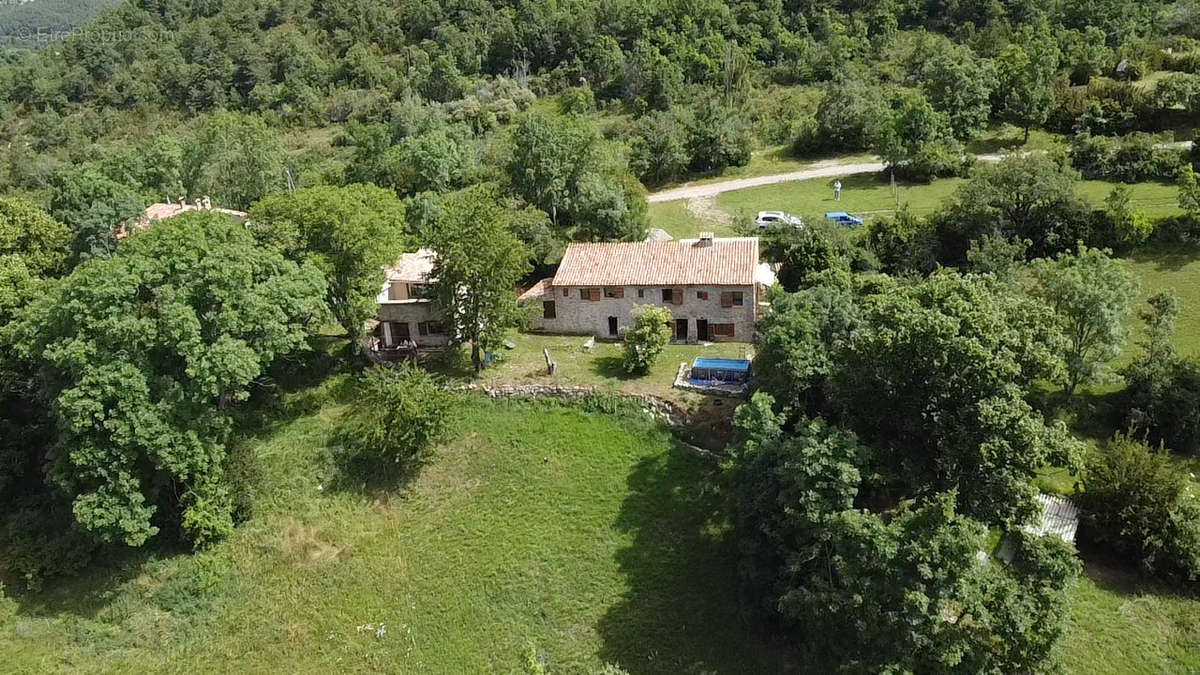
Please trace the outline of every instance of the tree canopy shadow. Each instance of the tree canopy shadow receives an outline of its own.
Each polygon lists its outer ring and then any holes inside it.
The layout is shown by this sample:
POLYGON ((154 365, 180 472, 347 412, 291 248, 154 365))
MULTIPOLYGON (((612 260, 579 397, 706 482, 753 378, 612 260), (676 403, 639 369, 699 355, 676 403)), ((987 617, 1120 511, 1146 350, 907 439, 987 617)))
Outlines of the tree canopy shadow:
POLYGON ((41 618, 62 614, 67 614, 87 619, 95 619, 111 604, 123 586, 137 578, 151 561, 186 553, 181 546, 160 542, 136 549, 117 546, 104 547, 77 575, 48 578, 39 589, 27 589, 19 580, 9 579, 3 592, 17 603, 18 615, 41 618))
POLYGON ((632 380, 643 376, 636 374, 631 374, 625 370, 622 357, 609 355, 595 358, 591 360, 589 367, 592 373, 602 377, 621 380, 632 380))
POLYGON ((1146 247, 1134 252, 1130 257, 1136 262, 1153 264, 1158 271, 1178 271, 1187 265, 1200 259, 1200 242, 1188 242, 1176 244, 1159 244, 1146 247))
POLYGON ((714 486, 715 466, 676 443, 666 455, 643 459, 628 474, 628 495, 615 522, 618 529, 632 535, 631 545, 616 552, 616 560, 629 585, 624 597, 601 618, 597 629, 604 642, 599 655, 603 661, 618 665, 632 675, 648 673, 696 673, 785 672, 799 670, 794 653, 768 634, 763 624, 743 611, 739 600, 736 547, 723 524, 720 510, 721 496, 714 486))
POLYGON ((1142 596, 1195 598, 1200 597, 1200 588, 1185 586, 1174 586, 1162 580, 1148 576, 1138 569, 1136 563, 1120 555, 1104 545, 1096 542, 1085 521, 1081 526, 1076 542, 1077 551, 1084 562, 1083 574, 1101 588, 1115 594, 1125 596, 1142 596))

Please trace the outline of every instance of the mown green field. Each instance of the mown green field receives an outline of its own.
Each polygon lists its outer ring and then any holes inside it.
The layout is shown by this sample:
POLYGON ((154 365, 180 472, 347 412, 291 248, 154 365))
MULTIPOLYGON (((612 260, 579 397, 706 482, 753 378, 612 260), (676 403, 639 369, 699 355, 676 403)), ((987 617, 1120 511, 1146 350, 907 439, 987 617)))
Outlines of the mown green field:
MULTIPOLYGON (((1178 295, 1180 302, 1180 311, 1176 324, 1175 343, 1181 353, 1192 356, 1200 356, 1200 247, 1182 245, 1169 247, 1160 247, 1134 253, 1130 259, 1130 266, 1140 283, 1139 308, 1144 307, 1144 299, 1161 290, 1166 290, 1178 295)), ((1138 328, 1134 335, 1140 334, 1140 325, 1138 328)))
MULTIPOLYGON (((498 361, 481 373, 477 381, 483 383, 555 384, 574 386, 591 386, 634 393, 652 394, 663 397, 677 397, 681 392, 672 387, 680 362, 690 363, 697 357, 722 358, 737 358, 752 357, 752 347, 749 343, 668 344, 647 374, 634 377, 623 370, 623 344, 611 342, 596 342, 591 349, 583 348, 589 337, 514 333, 508 337, 515 348, 500 350, 498 361), (548 376, 543 350, 548 350, 557 365, 555 375, 548 376)), ((455 359, 442 359, 429 365, 433 370, 449 376, 463 378, 472 375, 469 357, 464 349, 455 359)))
MULTIPOLYGON (((542 653, 554 672, 591 672, 609 661, 635 673, 780 672, 789 658, 743 619, 737 601, 734 552, 712 520, 720 498, 710 486, 715 466, 674 443, 666 433, 635 418, 615 418, 549 405, 495 403, 474 397, 455 407, 453 436, 432 465, 405 489, 379 490, 338 484, 323 458, 330 427, 344 405, 330 401, 247 442, 263 467, 256 515, 229 540, 198 556, 157 554, 129 560, 35 595, 0 600, 0 670, 11 672, 387 672, 442 673, 517 672, 530 644, 542 653), (382 638, 361 626, 387 624, 382 638)), ((321 395, 309 392, 294 402, 300 408, 321 395)))
MULTIPOLYGON (((714 466, 678 445, 667 433, 633 417, 614 417, 551 404, 509 403, 467 397, 455 406, 453 432, 434 463, 407 486, 384 489, 339 481, 325 458, 331 425, 354 397, 341 375, 316 388, 291 396, 281 421, 244 442, 260 466, 255 514, 231 539, 200 555, 160 552, 127 558, 32 595, 13 592, 0 602, 0 661, 5 672, 390 672, 414 673, 519 672, 530 648, 557 673, 592 672, 609 662, 634 673, 743 673, 806 672, 801 654, 785 648, 746 617, 737 600, 736 553, 720 520, 714 466)), ((1062 655, 1071 672, 1194 672, 1200 665, 1200 602, 1173 597, 1096 567, 1073 594, 1072 627, 1062 655)))
MULTIPOLYGON (((963 179, 939 179, 926 184, 897 183, 895 191, 889 181, 874 174, 858 174, 838 178, 818 179, 775 184, 722 193, 715 198, 715 207, 730 219, 728 223, 704 218, 688 212, 686 200, 650 204, 650 225, 666 230, 677 238, 695 236, 697 232, 707 229, 724 236, 735 234, 735 223, 750 223, 759 210, 782 210, 809 220, 822 218, 829 211, 846 211, 868 220, 889 215, 904 205, 914 214, 927 214, 939 209, 954 193, 963 179), (833 199, 833 185, 838 179, 843 183, 842 199, 838 202, 833 199)), ((1132 208, 1152 216, 1165 216, 1179 213, 1176 188, 1173 184, 1152 182, 1129 185, 1132 208)), ((1100 181, 1081 181, 1079 195, 1092 204, 1101 204, 1117 184, 1100 181)))

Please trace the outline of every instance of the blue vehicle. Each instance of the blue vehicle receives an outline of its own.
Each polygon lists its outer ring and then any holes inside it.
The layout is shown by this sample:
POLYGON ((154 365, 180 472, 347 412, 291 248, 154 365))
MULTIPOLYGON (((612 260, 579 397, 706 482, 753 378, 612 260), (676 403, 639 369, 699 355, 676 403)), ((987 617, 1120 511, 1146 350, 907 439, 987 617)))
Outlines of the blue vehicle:
POLYGON ((846 226, 856 226, 861 225, 864 223, 863 219, 844 212, 830 212, 825 214, 826 219, 840 224, 846 226))

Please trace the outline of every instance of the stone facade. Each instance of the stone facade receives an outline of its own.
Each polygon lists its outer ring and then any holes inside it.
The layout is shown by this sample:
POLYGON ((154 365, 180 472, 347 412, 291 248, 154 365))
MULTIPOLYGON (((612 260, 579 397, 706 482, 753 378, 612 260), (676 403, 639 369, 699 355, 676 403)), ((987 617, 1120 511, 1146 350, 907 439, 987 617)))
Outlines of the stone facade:
POLYGON ((387 269, 387 280, 383 285, 377 299, 378 309, 377 324, 372 331, 382 348, 393 347, 409 341, 420 347, 435 347, 447 345, 450 337, 439 313, 428 298, 428 275, 433 263, 433 253, 423 248, 415 253, 402 255, 394 267, 387 269))
POLYGON ((637 306, 648 304, 668 308, 673 318, 672 328, 674 340, 684 342, 711 341, 749 342, 752 338, 758 300, 756 285, 734 286, 705 286, 689 285, 670 287, 659 286, 567 287, 546 284, 538 296, 523 295, 523 301, 532 307, 531 328, 537 331, 563 334, 592 335, 602 339, 618 339, 632 323, 632 312, 637 306), (677 301, 676 294, 683 296, 677 301), (553 309, 547 306, 552 301, 553 309))
POLYGON ((421 347, 442 346, 449 342, 449 336, 440 315, 429 300, 380 301, 378 317, 379 324, 374 330, 375 334, 382 342, 386 342, 385 323, 393 345, 407 338, 421 347))

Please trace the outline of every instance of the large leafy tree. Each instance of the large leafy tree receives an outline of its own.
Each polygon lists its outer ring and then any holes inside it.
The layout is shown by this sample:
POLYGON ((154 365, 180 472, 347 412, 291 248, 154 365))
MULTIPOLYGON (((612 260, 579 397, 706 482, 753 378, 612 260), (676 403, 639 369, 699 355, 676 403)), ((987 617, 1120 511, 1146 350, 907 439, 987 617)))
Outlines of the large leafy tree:
POLYGON ((1059 540, 1013 533, 1015 554, 1010 565, 977 558, 985 545, 987 529, 980 523, 957 512, 954 492, 936 494, 883 512, 860 509, 882 503, 874 489, 873 451, 854 436, 821 420, 801 419, 788 430, 770 395, 759 393, 734 413, 742 442, 733 448, 726 466, 734 526, 739 538, 741 576, 760 607, 806 638, 813 653, 822 656, 831 670, 838 666, 873 672, 1027 672, 1044 667, 1065 627, 1067 589, 1080 570, 1071 550, 1059 540))
POLYGON ((977 559, 986 543, 986 527, 956 512, 954 494, 940 494, 886 518, 866 511, 845 510, 831 518, 828 536, 832 543, 827 576, 835 581, 828 585, 812 584, 794 589, 779 601, 785 615, 806 625, 822 625, 822 632, 854 638, 824 641, 822 647, 841 663, 874 672, 1031 672, 1044 669, 1065 629, 1068 612, 1066 592, 1078 576, 1080 566, 1070 546, 1053 537, 1039 538, 1015 533, 1015 556, 1011 565, 977 559))
POLYGON ((674 112, 657 111, 638 120, 630 144, 630 166, 646 185, 657 185, 670 182, 684 175, 691 160, 687 148, 687 130, 674 112))
POLYGON ((996 94, 999 99, 998 109, 1003 117, 1023 129, 1024 141, 1028 141, 1031 128, 1044 124, 1055 102, 1055 78, 1057 74, 1060 53, 1053 39, 1044 33, 1036 33, 1027 27, 1020 35, 1018 39, 1003 49, 996 59, 998 82, 996 94))
POLYGON ((756 324, 754 369, 762 390, 772 393, 779 404, 803 413, 819 414, 827 410, 828 380, 835 364, 834 357, 841 345, 862 318, 857 296, 847 275, 837 275, 844 283, 822 283, 791 294, 772 289, 770 307, 756 324))
POLYGON ((1143 569, 1170 579, 1193 583, 1200 582, 1200 501, 1189 489, 1189 478, 1165 452, 1156 452, 1144 443, 1119 435, 1104 450, 1092 456, 1085 475, 1085 488, 1081 500, 1090 520, 1092 536, 1134 560, 1143 569))
POLYGON ((1076 445, 1061 426, 1048 426, 1023 398, 1036 380, 1057 376, 1064 341, 1051 309, 1039 301, 1013 292, 995 279, 940 271, 919 284, 892 288, 864 298, 862 324, 843 341, 832 370, 833 390, 840 414, 850 427, 875 444, 883 463, 902 485, 898 489, 920 493, 957 488, 960 511, 986 523, 1021 522, 1035 511, 1035 473, 1046 464, 1075 465, 1076 445))
POLYGON ((926 98, 935 109, 947 115, 954 134, 959 139, 969 139, 986 127, 992 112, 990 98, 997 85, 995 69, 992 61, 977 57, 969 47, 956 45, 947 42, 942 44, 920 65, 918 78, 926 98))
POLYGON ((802 588, 828 587, 835 581, 829 577, 834 549, 829 525, 838 514, 853 507, 871 451, 852 435, 839 430, 819 419, 800 422, 795 429, 785 434, 780 431, 781 418, 771 410, 775 402, 769 394, 757 393, 748 404, 738 407, 734 421, 745 441, 732 449, 726 475, 731 491, 731 505, 743 560, 741 575, 763 610, 778 612, 782 599, 802 588))
POLYGON ((116 235, 119 225, 142 215, 145 204, 136 191, 109 178, 97 168, 87 168, 57 174, 52 183, 50 205, 50 213, 73 231, 73 254, 80 260, 111 255, 117 244, 116 235))
POLYGON ((261 118, 253 115, 231 112, 216 112, 202 118, 196 135, 186 147, 182 176, 184 188, 192 198, 207 194, 220 205, 232 208, 247 208, 253 202, 284 185, 284 156, 282 144, 276 132, 261 118))
POLYGON ((550 214, 552 222, 558 227, 568 221, 574 204, 576 186, 583 177, 599 168, 599 147, 602 141, 597 127, 584 118, 558 115, 534 109, 523 116, 513 129, 512 148, 506 166, 507 174, 516 192, 532 204, 550 214))
POLYGON ((70 251, 71 234, 67 227, 47 214, 30 201, 22 198, 0 199, 0 256, 15 256, 30 273, 36 276, 55 275, 65 271, 70 251))
POLYGON ((588 118, 559 115, 535 109, 523 116, 512 130, 510 152, 503 167, 512 190, 526 201, 549 214, 554 227, 563 239, 602 240, 639 240, 645 235, 647 213, 644 190, 629 171, 622 149, 604 140, 596 123, 588 118))
POLYGON ((317 268, 288 261, 279 252, 261 247, 244 228, 215 213, 195 213, 177 217, 130 240, 110 258, 88 261, 26 308, 14 332, 20 354, 38 366, 58 423, 59 441, 46 461, 49 479, 73 496, 74 517, 81 525, 106 539, 140 546, 163 527, 177 529, 199 546, 230 531, 232 505, 224 465, 230 406, 248 396, 248 387, 276 357, 305 348, 308 322, 320 313, 324 282, 317 268))
POLYGON ((894 107, 882 116, 873 129, 871 146, 874 153, 880 156, 892 171, 898 170, 918 178, 925 179, 959 173, 964 165, 962 145, 954 138, 949 117, 931 106, 928 100, 918 91, 906 90, 897 94, 894 107))
POLYGON ((1125 342, 1127 321, 1132 309, 1132 302, 1137 290, 1137 283, 1122 262, 1111 258, 1101 250, 1081 246, 1076 254, 1065 253, 1052 260, 1044 259, 1036 261, 1033 267, 1038 283, 1038 293, 1055 311, 1067 339, 1063 356, 1066 367, 1064 383, 1067 396, 1071 396, 1079 385, 1099 381, 1106 373, 1108 362, 1119 354, 1125 342))
POLYGON ((329 311, 351 340, 357 344, 365 323, 376 313, 375 300, 384 281, 383 268, 395 262, 404 250, 408 239, 405 233, 403 205, 391 191, 368 185, 351 185, 344 187, 322 186, 273 195, 257 203, 250 212, 251 227, 261 241, 280 247, 290 259, 313 261, 327 279, 326 303, 329 311))
POLYGON ((529 255, 524 245, 512 232, 511 224, 521 214, 503 206, 494 191, 486 188, 473 188, 449 197, 443 206, 436 226, 429 235, 429 242, 436 254, 433 270, 434 301, 448 325, 454 344, 471 344, 471 360, 477 372, 483 368, 483 354, 498 348, 507 330, 516 325, 520 317, 515 292, 516 285, 529 268, 529 255))
MULTIPOLYGON (((999 162, 979 163, 972 172, 970 179, 957 190, 947 217, 951 224, 943 227, 944 244, 964 259, 970 241, 988 235, 1009 239, 1030 240, 1030 255, 1045 256, 1072 249, 1084 235, 1089 215, 1076 194, 1078 174, 1056 158, 1035 154, 1008 156, 999 162)), ((957 258, 948 262, 962 262, 957 258)))
POLYGON ((456 127, 436 130, 404 139, 388 152, 388 174, 394 188, 402 194, 412 194, 424 191, 444 192, 462 186, 469 167, 474 163, 474 150, 466 139, 465 129, 456 127))

